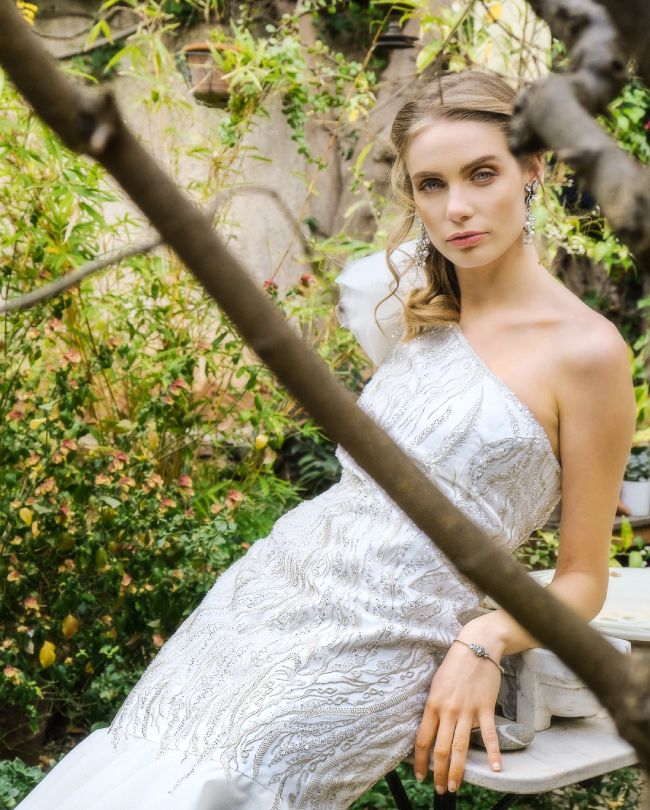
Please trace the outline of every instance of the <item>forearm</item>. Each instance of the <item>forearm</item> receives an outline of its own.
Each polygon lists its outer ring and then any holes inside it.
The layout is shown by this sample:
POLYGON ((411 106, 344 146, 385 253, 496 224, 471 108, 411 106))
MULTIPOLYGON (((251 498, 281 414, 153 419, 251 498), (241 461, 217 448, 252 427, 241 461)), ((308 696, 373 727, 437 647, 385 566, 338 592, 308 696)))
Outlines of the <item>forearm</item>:
MULTIPOLYGON (((465 642, 473 641, 483 644, 491 655, 499 660, 502 655, 509 655, 534 647, 543 646, 506 612, 502 609, 497 609, 474 619, 464 626, 458 637, 465 642)), ((550 592, 587 621, 593 619, 601 609, 606 595, 606 581, 604 589, 593 576, 577 571, 573 571, 557 575, 547 587, 550 592)))

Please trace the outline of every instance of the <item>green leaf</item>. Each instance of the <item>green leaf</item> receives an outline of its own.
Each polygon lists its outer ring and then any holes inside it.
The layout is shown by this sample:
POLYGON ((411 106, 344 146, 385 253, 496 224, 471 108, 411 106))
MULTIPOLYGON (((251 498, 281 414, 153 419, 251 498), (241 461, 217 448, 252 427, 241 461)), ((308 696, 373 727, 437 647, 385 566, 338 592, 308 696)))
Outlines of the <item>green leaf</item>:
POLYGON ((416 60, 416 69, 418 73, 423 72, 429 64, 431 64, 437 56, 440 50, 441 42, 437 40, 432 40, 419 53, 416 60))
POLYGON ((371 140, 363 149, 362 149, 357 158, 354 165, 353 170, 354 174, 359 174, 362 166, 366 158, 369 154, 374 144, 371 140))
POLYGON ((639 551, 634 550, 629 553, 628 561, 630 568, 643 568, 645 565, 643 554, 639 551))

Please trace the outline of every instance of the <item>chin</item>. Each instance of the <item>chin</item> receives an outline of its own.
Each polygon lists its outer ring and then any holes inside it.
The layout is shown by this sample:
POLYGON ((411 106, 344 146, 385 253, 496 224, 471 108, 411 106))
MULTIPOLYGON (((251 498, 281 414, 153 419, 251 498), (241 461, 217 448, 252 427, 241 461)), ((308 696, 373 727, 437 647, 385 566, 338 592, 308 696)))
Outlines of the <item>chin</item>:
POLYGON ((505 251, 493 250, 482 250, 465 251, 457 251, 458 255, 446 257, 457 267, 465 269, 478 268, 489 265, 498 260, 502 257, 505 251))

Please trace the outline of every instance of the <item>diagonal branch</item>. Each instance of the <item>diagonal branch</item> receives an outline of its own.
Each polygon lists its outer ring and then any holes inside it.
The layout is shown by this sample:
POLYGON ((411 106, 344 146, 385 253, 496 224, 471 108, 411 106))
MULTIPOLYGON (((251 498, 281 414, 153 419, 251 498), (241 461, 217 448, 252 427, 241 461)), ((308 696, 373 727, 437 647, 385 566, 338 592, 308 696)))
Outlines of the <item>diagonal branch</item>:
POLYGON ((590 687, 613 716, 621 734, 635 746, 644 767, 650 772, 650 662, 644 658, 634 661, 613 651, 610 644, 558 599, 535 583, 511 555, 498 548, 480 528, 453 506, 425 474, 355 402, 351 394, 333 378, 324 361, 306 347, 277 310, 218 239, 204 214, 175 186, 126 127, 109 93, 93 93, 77 87, 62 75, 17 13, 12 0, 0 0, 0 61, 14 83, 42 117, 70 147, 93 156, 112 173, 176 253, 228 315, 250 346, 333 438, 365 469, 417 526, 431 538, 459 572, 491 596, 541 643, 556 652, 590 687))

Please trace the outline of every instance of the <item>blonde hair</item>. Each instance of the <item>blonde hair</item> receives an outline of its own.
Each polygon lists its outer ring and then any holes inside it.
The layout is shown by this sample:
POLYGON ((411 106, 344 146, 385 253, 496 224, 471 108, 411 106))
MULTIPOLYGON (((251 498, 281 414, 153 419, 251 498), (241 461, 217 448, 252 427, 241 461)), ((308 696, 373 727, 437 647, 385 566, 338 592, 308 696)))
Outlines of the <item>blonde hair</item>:
MULTIPOLYGON (((473 70, 461 72, 441 74, 421 88, 414 97, 401 107, 392 126, 391 139, 394 155, 390 181, 394 197, 402 207, 402 212, 389 238, 386 250, 387 264, 397 283, 396 289, 379 303, 397 293, 400 275, 390 256, 406 238, 412 229, 416 215, 413 188, 406 166, 406 153, 412 139, 433 121, 438 119, 487 122, 497 126, 505 135, 508 130, 516 92, 503 79, 491 74, 473 70)), ((404 305, 405 339, 409 340, 416 335, 437 325, 459 320, 460 306, 460 290, 453 264, 432 245, 424 266, 427 285, 410 291, 404 305)))

